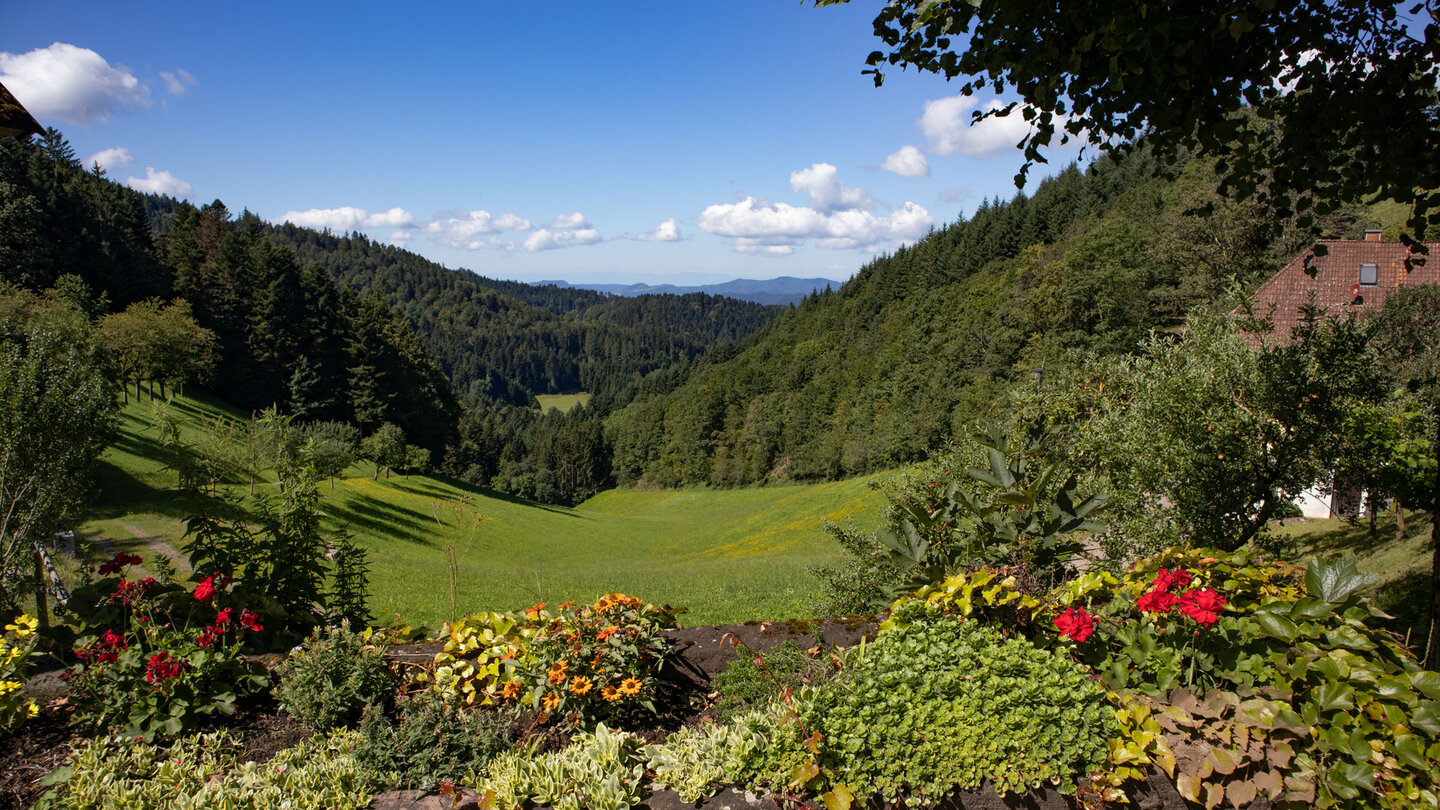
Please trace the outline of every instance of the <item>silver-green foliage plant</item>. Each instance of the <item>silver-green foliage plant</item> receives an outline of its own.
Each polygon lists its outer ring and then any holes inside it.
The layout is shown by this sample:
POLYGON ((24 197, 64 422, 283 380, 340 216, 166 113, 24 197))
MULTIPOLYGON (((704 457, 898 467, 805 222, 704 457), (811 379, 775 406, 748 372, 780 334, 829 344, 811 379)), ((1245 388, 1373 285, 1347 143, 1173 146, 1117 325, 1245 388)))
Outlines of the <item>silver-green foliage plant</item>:
POLYGON ((688 804, 713 795, 723 786, 741 783, 747 771, 747 763, 755 762, 770 744, 756 721, 762 713, 758 712, 739 718, 736 722, 681 729, 672 734, 662 744, 646 746, 644 750, 657 787, 667 787, 675 791, 688 804))
POLYGON ((494 806, 501 808, 518 808, 529 802, 562 810, 625 810, 639 803, 643 795, 642 784, 645 770, 638 737, 623 731, 614 731, 601 722, 593 732, 580 732, 565 749, 537 756, 525 751, 510 751, 494 759, 481 777, 468 779, 485 796, 493 798, 494 806))
POLYGON ((263 810, 282 807, 292 810, 349 810, 367 807, 373 797, 365 787, 365 775, 352 753, 359 736, 349 731, 311 738, 263 763, 239 763, 240 742, 225 731, 185 737, 166 747, 114 737, 94 739, 77 748, 68 765, 48 778, 57 787, 44 797, 37 807, 76 810, 263 810))
POLYGON ((466 708, 454 703, 447 703, 442 696, 427 690, 400 699, 398 720, 392 721, 377 704, 368 705, 358 727, 362 738, 356 755, 372 776, 377 789, 400 788, 432 789, 448 781, 454 782, 469 772, 482 767, 494 757, 510 747, 508 732, 514 716, 509 710, 492 708, 466 708))
POLYGON ((843 784, 858 797, 873 794, 914 807, 930 806, 957 789, 975 789, 988 779, 1000 794, 1026 791, 1048 781, 1069 794, 1075 792, 1078 780, 1107 767, 1107 741, 1119 728, 1102 686, 1088 678, 1086 670, 1061 653, 1040 649, 1020 638, 1005 640, 997 630, 972 621, 919 613, 909 626, 882 634, 873 646, 859 651, 839 678, 819 690, 813 702, 799 711, 805 727, 822 736, 819 764, 833 784, 843 784))
POLYGON ((377 644, 352 631, 346 621, 338 627, 317 631, 278 667, 280 681, 275 693, 282 706, 292 717, 312 730, 322 732, 353 723, 359 719, 367 704, 387 702, 395 687, 395 680, 385 660, 383 635, 374 635, 377 644))

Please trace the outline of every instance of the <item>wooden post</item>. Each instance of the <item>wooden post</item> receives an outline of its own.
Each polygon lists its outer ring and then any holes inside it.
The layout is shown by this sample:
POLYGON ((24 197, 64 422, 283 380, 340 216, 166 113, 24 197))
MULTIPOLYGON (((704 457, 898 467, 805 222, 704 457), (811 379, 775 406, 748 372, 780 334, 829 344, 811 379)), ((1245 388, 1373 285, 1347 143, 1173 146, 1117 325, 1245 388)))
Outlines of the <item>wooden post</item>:
POLYGON ((37 619, 40 631, 43 632, 49 628, 48 613, 48 605, 46 579, 42 565, 39 551, 37 547, 34 559, 34 569, 36 588, 35 594, 37 611, 37 619))

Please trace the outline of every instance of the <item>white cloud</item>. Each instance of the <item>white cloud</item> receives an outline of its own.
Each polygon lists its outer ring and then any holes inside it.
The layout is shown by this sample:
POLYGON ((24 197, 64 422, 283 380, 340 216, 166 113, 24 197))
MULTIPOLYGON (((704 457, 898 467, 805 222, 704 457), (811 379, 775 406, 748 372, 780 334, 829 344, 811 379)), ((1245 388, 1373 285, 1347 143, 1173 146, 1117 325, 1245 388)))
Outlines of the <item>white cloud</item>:
POLYGON ((580 212, 576 212, 571 214, 557 216, 554 222, 547 226, 548 228, 564 230, 575 229, 590 229, 591 225, 584 215, 580 212))
POLYGON ((669 242, 678 241, 682 238, 674 218, 669 218, 650 231, 635 237, 641 241, 660 242, 669 242))
POLYGON ((384 228, 388 227, 399 228, 411 226, 415 224, 414 216, 400 207, 394 207, 386 211, 373 214, 366 216, 363 223, 368 228, 384 228))
MULTIPOLYGON (((972 125, 973 110, 977 104, 977 98, 960 95, 928 101, 918 124, 929 141, 932 153, 943 155, 958 153, 973 158, 984 157, 1015 149, 1016 145, 1035 129, 1023 116, 1023 108, 1018 107, 1007 116, 992 116, 972 125)), ((1002 108, 1007 105, 997 98, 985 104, 985 112, 1002 108)), ((1057 116, 1054 122, 1058 131, 1062 129, 1065 121, 1063 117, 1057 116)))
POLYGON ((162 71, 159 75, 165 83, 167 91, 174 95, 185 95, 189 86, 199 85, 199 81, 191 74, 182 68, 178 68, 174 73, 162 71))
POLYGON ((176 197, 188 197, 193 191, 192 185, 177 178, 168 171, 157 171, 152 167, 146 166, 146 178, 140 178, 132 176, 127 178, 126 183, 130 188, 146 193, 151 193, 176 197))
POLYGON ((817 163, 808 168, 793 172, 790 177, 790 186, 793 191, 808 194, 815 208, 821 211, 867 209, 871 204, 867 193, 860 189, 852 189, 844 186, 838 180, 838 172, 835 166, 827 163, 817 163))
POLYGON ((441 242, 456 247, 479 249, 487 246, 486 242, 475 237, 507 231, 523 231, 532 229, 531 222, 512 213, 505 213, 497 217, 484 210, 470 211, 461 209, 451 212, 444 212, 434 221, 423 226, 421 230, 441 242))
POLYGON ((397 206, 382 213, 370 214, 363 208, 345 206, 328 209, 310 209, 303 211, 290 211, 273 221, 277 223, 289 222, 297 226, 342 233, 369 228, 403 228, 416 224, 413 215, 397 206))
POLYGON ((959 202, 969 197, 972 192, 968 187, 961 186, 943 189, 938 194, 940 200, 944 202, 951 203, 959 202))
POLYGON ((151 105, 148 88, 124 67, 111 65, 95 51, 56 41, 48 47, 17 54, 0 51, 0 80, 36 117, 50 117, 81 125, 105 122, 113 115, 151 105))
MULTIPOLYGON (((930 230, 934 220, 925 208, 908 201, 898 210, 886 216, 878 216, 868 211, 850 210, 823 212, 814 208, 763 202, 751 196, 737 203, 708 206, 697 218, 697 225, 706 232, 735 240, 735 249, 744 252, 758 252, 766 248, 792 248, 814 238, 818 246, 833 249, 867 248, 886 243, 907 243, 920 239, 930 230)), ((771 254, 783 254, 789 251, 774 250, 771 254)))
POLYGON ((903 177, 915 177, 928 176, 930 172, 928 161, 924 154, 916 147, 912 145, 907 145, 888 156, 879 167, 882 170, 891 172, 903 177))
POLYGON ((525 250, 533 252, 592 244, 602 241, 600 234, 593 227, 574 230, 567 230, 554 232, 544 229, 538 230, 528 236, 523 245, 525 250))
POLYGON ((98 163, 103 169, 110 171, 120 166, 126 165, 133 161, 133 157, 125 147, 112 147, 95 153, 85 160, 83 164, 87 169, 98 163))

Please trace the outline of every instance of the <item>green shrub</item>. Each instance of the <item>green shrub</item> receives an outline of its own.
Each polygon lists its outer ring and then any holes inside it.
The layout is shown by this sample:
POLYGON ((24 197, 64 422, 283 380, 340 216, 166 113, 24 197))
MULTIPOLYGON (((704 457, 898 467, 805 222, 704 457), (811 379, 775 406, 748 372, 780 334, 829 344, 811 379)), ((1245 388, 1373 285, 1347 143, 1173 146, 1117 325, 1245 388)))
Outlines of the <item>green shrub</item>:
POLYGON ((799 711, 806 728, 822 736, 819 763, 834 784, 843 784, 858 797, 878 793, 891 802, 903 800, 911 807, 932 805, 954 790, 977 788, 988 779, 1000 793, 1022 792, 1048 781, 1073 794, 1077 780, 1108 767, 1107 739, 1119 729, 1113 709, 1106 703, 1105 690, 1064 654, 1040 649, 1023 639, 1004 639, 997 629, 936 614, 883 634, 872 647, 859 650, 841 676, 819 690, 813 703, 799 711))
POLYGON ((375 636, 379 643, 375 644, 350 629, 348 622, 342 622, 339 627, 316 632, 278 667, 279 684, 274 694, 291 717, 313 730, 321 732, 353 723, 359 719, 367 704, 385 704, 395 687, 395 680, 385 660, 383 636, 375 636))
POLYGON ((807 684, 816 684, 833 676, 837 671, 829 658, 813 656, 802 650, 793 639, 760 655, 764 667, 755 662, 755 655, 743 654, 731 662, 727 668, 714 677, 712 686, 719 695, 716 704, 716 711, 722 719, 728 720, 738 715, 765 707, 785 689, 794 689, 807 684))
POLYGON ((62 807, 72 810, 270 810, 283 807, 295 810, 354 810, 366 807, 374 796, 366 790, 364 775, 352 753, 359 738, 355 732, 342 731, 327 737, 316 736, 280 753, 266 763, 238 763, 239 741, 225 731, 185 737, 165 747, 114 737, 91 740, 76 748, 68 764, 46 779, 54 787, 36 807, 62 807))
POLYGON ((375 775, 377 789, 402 788, 432 789, 444 781, 457 781, 465 774, 481 767, 510 746, 508 734, 514 715, 503 709, 464 710, 446 703, 439 695, 427 690, 401 700, 399 722, 392 722, 377 705, 367 707, 359 727, 362 740, 356 755, 368 771, 375 775))
POLYGON ((472 774, 467 781, 501 808, 516 808, 531 802, 563 810, 627 810, 641 801, 644 770, 639 738, 629 733, 611 730, 601 723, 593 731, 578 733, 564 750, 537 756, 523 751, 511 751, 496 758, 480 777, 472 774))

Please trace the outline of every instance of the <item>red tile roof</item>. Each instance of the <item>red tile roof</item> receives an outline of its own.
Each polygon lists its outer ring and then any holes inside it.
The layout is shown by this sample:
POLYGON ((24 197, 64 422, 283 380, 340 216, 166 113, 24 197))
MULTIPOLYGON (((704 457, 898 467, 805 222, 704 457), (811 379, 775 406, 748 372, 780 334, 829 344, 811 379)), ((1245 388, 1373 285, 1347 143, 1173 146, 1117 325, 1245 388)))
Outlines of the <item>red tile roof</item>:
POLYGON ((1429 252, 1424 265, 1417 265, 1407 272, 1405 265, 1409 250, 1399 241, 1323 240, 1318 243, 1327 246, 1328 252, 1323 256, 1316 256, 1313 248, 1299 255, 1261 286, 1252 297, 1256 317, 1273 317, 1275 338, 1288 342, 1291 331, 1299 322, 1299 308, 1308 302, 1313 291, 1315 303, 1331 315, 1379 310, 1390 291, 1398 287, 1440 283, 1440 242, 1426 242, 1429 252), (1377 268, 1377 285, 1359 285, 1359 295, 1352 300, 1350 293, 1359 282, 1362 264, 1374 264, 1377 268), (1314 277, 1306 273, 1307 267, 1315 270, 1314 277))

